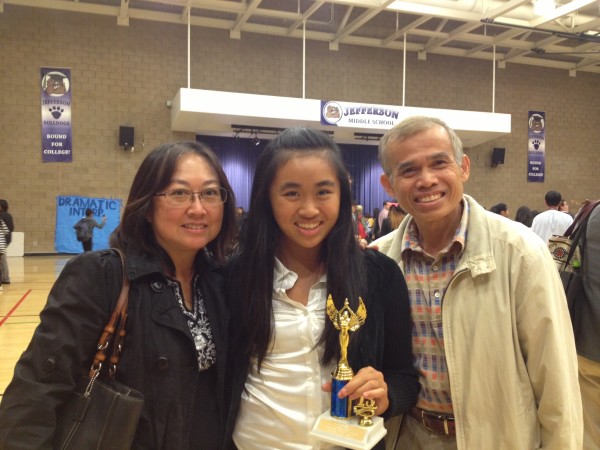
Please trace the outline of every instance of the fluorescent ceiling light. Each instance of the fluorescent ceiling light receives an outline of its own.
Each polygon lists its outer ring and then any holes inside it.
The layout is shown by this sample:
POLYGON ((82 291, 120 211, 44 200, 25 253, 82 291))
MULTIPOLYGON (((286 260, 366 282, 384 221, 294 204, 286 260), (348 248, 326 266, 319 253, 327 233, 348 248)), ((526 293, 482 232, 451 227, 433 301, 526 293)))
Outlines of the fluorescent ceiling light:
POLYGON ((556 9, 556 5, 554 0, 533 0, 534 9, 534 13, 537 15, 543 16, 551 14, 556 9))

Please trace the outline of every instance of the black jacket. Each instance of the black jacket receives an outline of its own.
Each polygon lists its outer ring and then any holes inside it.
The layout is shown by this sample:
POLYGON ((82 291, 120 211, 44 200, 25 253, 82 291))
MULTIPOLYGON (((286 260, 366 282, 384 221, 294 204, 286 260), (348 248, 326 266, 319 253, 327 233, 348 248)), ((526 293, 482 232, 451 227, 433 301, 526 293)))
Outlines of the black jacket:
MULTIPOLYGON (((371 366, 382 372, 388 387, 389 407, 382 417, 386 419, 406 412, 415 405, 420 387, 417 373, 413 365, 412 348, 412 324, 410 307, 406 283, 397 263, 383 254, 368 249, 365 253, 368 288, 368 292, 362 297, 367 310, 367 319, 357 333, 359 345, 352 345, 352 335, 347 359, 355 373, 363 367, 371 366)), ((226 425, 233 427, 240 404, 241 394, 243 390, 249 361, 236 353, 236 349, 242 347, 231 341, 231 369, 233 385, 231 391, 230 418, 226 425)), ((235 283, 228 283, 228 297, 231 302, 232 314, 240 308, 236 306, 235 283)), ((383 439, 374 449, 384 449, 383 439)), ((232 316, 230 325, 235 326, 236 319, 232 316)), ((226 436, 231 436, 233 429, 226 430, 226 436)), ((230 448, 235 448, 234 443, 229 441, 230 448)))
POLYGON ((14 231, 14 224, 13 219, 11 214, 6 211, 0 211, 0 220, 3 220, 5 223, 10 232, 14 231))
POLYGON ((6 235, 6 245, 10 244, 12 240, 12 233, 14 230, 14 224, 13 219, 11 214, 6 211, 0 211, 0 220, 4 221, 9 231, 8 235, 6 235))
MULTIPOLYGON (((203 430, 197 419, 198 410, 203 407, 199 392, 206 391, 206 386, 201 386, 197 356, 193 339, 172 288, 168 286, 158 260, 137 254, 127 254, 126 273, 131 282, 125 343, 116 379, 143 393, 145 401, 133 448, 154 449, 207 449, 197 437, 207 432, 215 433, 222 440, 223 421, 227 411, 223 409, 224 395, 227 316, 224 306, 222 273, 200 255, 197 272, 202 274, 201 287, 217 351, 217 362, 210 391, 216 398, 219 429, 203 430)), ((111 251, 85 253, 73 259, 66 265, 52 289, 31 343, 16 365, 14 377, 7 389, 0 407, 0 449, 33 449, 52 448, 56 413, 68 398, 83 373, 89 370, 99 335, 109 318, 121 288, 122 271, 119 258, 111 251)))

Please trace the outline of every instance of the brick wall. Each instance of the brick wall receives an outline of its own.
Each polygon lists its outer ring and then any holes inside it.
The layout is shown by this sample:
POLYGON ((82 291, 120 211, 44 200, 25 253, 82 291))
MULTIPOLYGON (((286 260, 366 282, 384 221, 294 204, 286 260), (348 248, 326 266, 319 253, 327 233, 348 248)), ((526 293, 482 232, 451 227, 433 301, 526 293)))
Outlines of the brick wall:
MULTIPOLYGON (((170 111, 165 104, 182 87, 187 87, 187 26, 135 20, 127 27, 117 26, 116 18, 6 5, 0 16, 0 72, 3 83, 0 122, 0 198, 8 198, 18 231, 25 231, 25 253, 54 252, 55 200, 57 194, 125 198, 133 176, 147 151, 164 142, 195 137, 191 134, 170 131, 170 111), (42 163, 39 84, 40 67, 68 67, 72 73, 73 163, 42 163), (124 152, 118 145, 119 125, 135 126, 136 152, 124 152)), ((512 215, 522 203, 542 211, 544 193, 551 189, 559 190, 566 199, 600 198, 600 158, 598 150, 600 131, 597 118, 600 101, 600 74, 580 73, 571 78, 566 71, 507 63, 506 69, 496 70, 495 112, 512 114, 512 134, 467 150, 472 162, 471 177, 465 189, 487 207, 502 201, 508 204, 512 215), (527 110, 546 111, 546 183, 527 183, 527 110), (490 168, 491 154, 493 147, 506 147, 505 165, 490 168)), ((191 38, 191 88, 196 88, 295 97, 302 97, 302 40, 242 33, 241 40, 230 39, 228 31, 193 27, 191 38)), ((402 105, 403 52, 344 45, 332 52, 324 42, 308 42, 306 46, 306 98, 402 105)), ((426 61, 418 61, 416 53, 407 53, 406 106, 491 111, 493 89, 492 62, 428 54, 426 61)))

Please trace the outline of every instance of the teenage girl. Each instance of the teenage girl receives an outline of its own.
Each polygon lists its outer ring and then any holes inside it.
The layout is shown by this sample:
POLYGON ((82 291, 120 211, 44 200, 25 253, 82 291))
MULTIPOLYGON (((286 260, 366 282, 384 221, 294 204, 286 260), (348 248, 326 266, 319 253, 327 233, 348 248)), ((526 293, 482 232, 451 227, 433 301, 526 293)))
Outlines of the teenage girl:
POLYGON ((366 321, 357 331, 350 334, 348 360, 355 375, 339 393, 339 397, 374 399, 377 407, 376 414, 386 418, 406 412, 415 404, 419 387, 418 378, 412 364, 410 310, 406 285, 397 263, 381 254, 359 248, 354 237, 351 206, 352 202, 349 179, 339 148, 325 133, 303 128, 285 130, 268 144, 259 158, 254 178, 249 211, 239 254, 232 262, 228 296, 232 313, 233 358, 230 363, 232 372, 241 374, 233 384, 231 414, 238 414, 233 437, 238 449, 299 449, 330 448, 309 434, 318 416, 330 407, 331 375, 340 356, 339 333, 327 316, 326 303, 328 295, 332 295, 337 311, 343 308, 346 297, 352 310, 356 312, 361 297, 366 307, 366 321))

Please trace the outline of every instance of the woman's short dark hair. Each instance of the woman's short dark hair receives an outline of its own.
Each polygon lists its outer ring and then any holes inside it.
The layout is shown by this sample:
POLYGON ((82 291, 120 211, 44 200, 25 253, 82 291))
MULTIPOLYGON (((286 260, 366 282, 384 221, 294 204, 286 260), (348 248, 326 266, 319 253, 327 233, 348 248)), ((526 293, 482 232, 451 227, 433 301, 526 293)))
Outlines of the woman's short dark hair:
MULTIPOLYGON (((279 169, 294 157, 314 154, 322 157, 329 162, 338 179, 340 186, 340 208, 337 221, 322 245, 321 260, 326 263, 328 293, 332 295, 338 309, 342 307, 344 299, 348 298, 352 308, 356 308, 363 283, 362 256, 355 240, 351 209, 352 197, 349 176, 339 148, 325 133, 305 128, 290 128, 280 134, 265 147, 257 162, 246 225, 241 240, 241 249, 235 263, 238 268, 253 268, 253 276, 237 277, 235 290, 239 297, 244 326, 240 328, 244 341, 248 343, 247 353, 256 355, 260 365, 267 352, 272 332, 272 296, 276 249, 280 231, 273 214, 270 198, 270 189, 279 169)), ((323 361, 331 359, 336 354, 338 336, 329 320, 321 339, 327 343, 323 361)))
POLYGON ((219 262, 224 260, 232 244, 236 229, 235 198, 228 180, 216 155, 204 144, 193 141, 182 141, 159 146, 147 155, 140 166, 133 180, 120 225, 116 228, 111 237, 111 246, 122 248, 136 248, 151 254, 163 254, 164 252, 156 240, 153 228, 148 218, 152 213, 154 195, 164 190, 171 182, 179 160, 184 155, 195 154, 206 160, 216 173, 220 183, 228 192, 227 200, 224 205, 224 212, 222 226, 217 238, 208 244, 207 248, 219 262))

